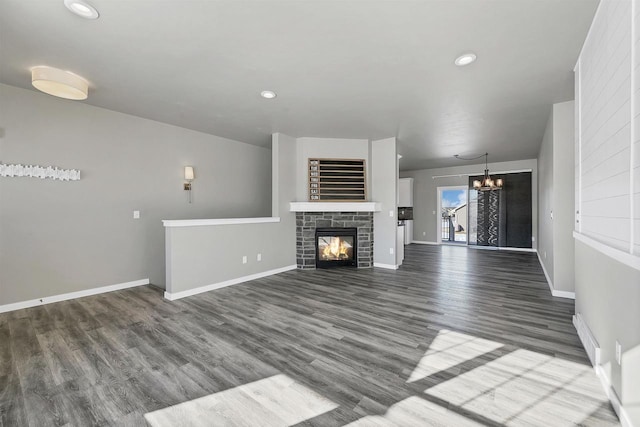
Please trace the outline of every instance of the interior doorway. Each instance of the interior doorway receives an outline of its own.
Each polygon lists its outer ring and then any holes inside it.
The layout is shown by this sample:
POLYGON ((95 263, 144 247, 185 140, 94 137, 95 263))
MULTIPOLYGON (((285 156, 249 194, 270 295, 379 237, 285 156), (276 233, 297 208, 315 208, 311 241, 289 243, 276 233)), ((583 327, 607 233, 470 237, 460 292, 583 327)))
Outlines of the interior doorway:
POLYGON ((437 190, 438 195, 437 228, 438 243, 449 244, 466 245, 468 241, 468 225, 469 221, 468 214, 468 188, 465 186, 450 186, 446 187, 438 187, 437 190))

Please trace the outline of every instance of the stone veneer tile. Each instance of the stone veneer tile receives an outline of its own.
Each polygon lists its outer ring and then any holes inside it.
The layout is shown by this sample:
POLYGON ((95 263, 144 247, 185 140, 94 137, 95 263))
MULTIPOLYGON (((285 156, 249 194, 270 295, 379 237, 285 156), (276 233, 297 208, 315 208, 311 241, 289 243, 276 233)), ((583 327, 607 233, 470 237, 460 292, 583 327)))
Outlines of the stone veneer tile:
POLYGON ((297 265, 299 269, 314 269, 316 260, 315 231, 316 227, 326 228, 330 227, 345 228, 357 228, 358 249, 357 254, 358 268, 371 268, 373 257, 373 213, 367 212, 296 212, 296 253, 297 265))

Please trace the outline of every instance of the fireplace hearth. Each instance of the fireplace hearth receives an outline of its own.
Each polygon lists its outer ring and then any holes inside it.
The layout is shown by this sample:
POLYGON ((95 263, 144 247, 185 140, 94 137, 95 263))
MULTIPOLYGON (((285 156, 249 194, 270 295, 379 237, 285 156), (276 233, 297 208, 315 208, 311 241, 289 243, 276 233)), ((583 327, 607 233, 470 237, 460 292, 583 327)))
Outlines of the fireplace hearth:
POLYGON ((357 245, 358 241, 357 234, 357 228, 316 228, 315 236, 316 244, 316 268, 328 268, 344 266, 349 267, 357 267, 357 245))

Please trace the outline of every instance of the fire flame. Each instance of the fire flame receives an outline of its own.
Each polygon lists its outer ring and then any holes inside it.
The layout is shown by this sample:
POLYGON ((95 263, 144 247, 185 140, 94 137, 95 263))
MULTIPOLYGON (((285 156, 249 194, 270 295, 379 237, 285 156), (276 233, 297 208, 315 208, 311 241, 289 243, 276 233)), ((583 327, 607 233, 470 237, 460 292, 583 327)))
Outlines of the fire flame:
POLYGON ((322 255, 324 259, 339 258, 348 258, 348 250, 351 246, 346 242, 338 237, 331 237, 331 239, 322 251, 322 255))

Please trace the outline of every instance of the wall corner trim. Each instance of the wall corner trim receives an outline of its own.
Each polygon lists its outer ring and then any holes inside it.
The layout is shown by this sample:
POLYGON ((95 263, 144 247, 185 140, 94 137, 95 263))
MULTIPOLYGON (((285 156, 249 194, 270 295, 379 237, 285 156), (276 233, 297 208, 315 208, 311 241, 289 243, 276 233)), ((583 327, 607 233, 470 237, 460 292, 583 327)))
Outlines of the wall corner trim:
POLYGON ((375 267, 394 270, 400 269, 398 268, 401 266, 397 265, 393 265, 381 263, 374 263, 373 266, 375 267))
POLYGON ((4 305, 0 305, 0 313, 18 310, 58 302, 85 297, 140 286, 151 284, 149 278, 144 279, 106 286, 79 291, 62 294, 14 303, 4 305))
POLYGON ((262 272, 236 278, 224 281, 187 290, 173 293, 167 292, 164 293, 164 298, 170 301, 172 301, 199 294, 229 286, 230 286, 265 277, 297 269, 297 264, 287 266, 262 272))
POLYGON ((553 283, 543 263, 538 250, 535 250, 541 267, 549 286, 552 296, 556 297, 572 299, 576 300, 575 299, 575 292, 563 291, 555 290, 553 283))

